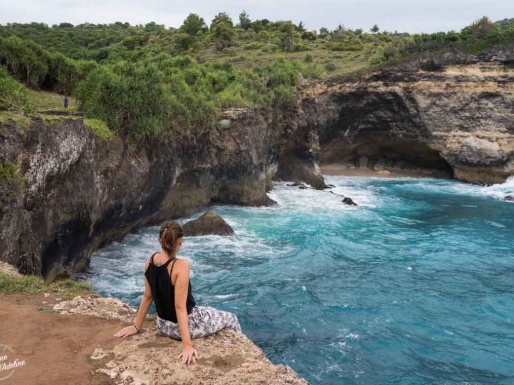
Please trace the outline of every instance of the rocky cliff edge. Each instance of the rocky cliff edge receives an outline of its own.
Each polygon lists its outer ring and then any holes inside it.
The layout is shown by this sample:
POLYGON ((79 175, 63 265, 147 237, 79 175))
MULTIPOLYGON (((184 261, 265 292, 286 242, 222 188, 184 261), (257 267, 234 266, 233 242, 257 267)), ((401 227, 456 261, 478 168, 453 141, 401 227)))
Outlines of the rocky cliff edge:
MULTIPOLYGON (((67 292, 55 291, 53 286, 45 285, 42 289, 29 293, 0 295, 0 303, 2 336, 0 340, 2 347, 8 347, 15 357, 24 364, 11 372, 3 371, 2 378, 9 374, 8 383, 23 383, 56 384, 112 385, 206 384, 246 384, 307 385, 306 381, 302 379, 288 366, 272 364, 258 347, 243 334, 239 334, 231 330, 225 330, 206 338, 196 339, 192 341, 200 356, 196 362, 187 366, 181 363, 177 358, 181 351, 182 344, 160 333, 152 316, 147 316, 141 333, 125 338, 117 338, 113 336, 120 328, 132 324, 137 310, 114 298, 103 298, 91 291, 84 290, 72 299, 65 300, 67 292)), ((8 275, 10 284, 20 277, 14 268, 0 261, 0 274, 8 275)))

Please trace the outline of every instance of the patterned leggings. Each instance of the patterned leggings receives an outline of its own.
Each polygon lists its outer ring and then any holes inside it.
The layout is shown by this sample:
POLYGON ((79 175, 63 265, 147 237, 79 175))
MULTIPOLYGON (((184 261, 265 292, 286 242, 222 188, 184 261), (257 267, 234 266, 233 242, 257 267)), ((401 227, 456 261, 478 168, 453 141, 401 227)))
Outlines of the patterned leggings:
MULTIPOLYGON (((234 330, 239 333, 241 333, 241 328, 236 315, 232 313, 218 310, 211 307, 195 306, 192 311, 188 316, 189 322, 188 321, 191 338, 205 337, 215 333, 225 328, 228 328, 234 330)), ((161 318, 157 315, 156 320, 158 328, 166 335, 176 340, 181 340, 181 337, 178 324, 161 318)))

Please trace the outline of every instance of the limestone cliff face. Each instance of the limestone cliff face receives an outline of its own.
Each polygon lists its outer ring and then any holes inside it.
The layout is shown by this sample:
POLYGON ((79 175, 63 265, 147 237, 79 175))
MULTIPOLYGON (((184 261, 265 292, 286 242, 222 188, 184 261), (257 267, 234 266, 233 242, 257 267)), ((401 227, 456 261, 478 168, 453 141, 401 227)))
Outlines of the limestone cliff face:
POLYGON ((320 139, 321 161, 325 163, 339 163, 352 167, 370 168, 375 170, 412 169, 428 176, 451 177, 468 182, 481 183, 493 183, 504 182, 514 171, 514 50, 510 48, 476 55, 467 55, 455 53, 440 57, 424 57, 415 62, 389 67, 377 73, 361 78, 345 78, 319 84, 304 90, 304 108, 312 126, 316 128, 320 139))
MULTIPOLYGON (((25 273, 41 275, 51 280, 60 276, 68 276, 88 265, 91 253, 103 245, 122 238, 128 233, 142 226, 189 214, 213 202, 246 205, 267 205, 273 203, 265 194, 272 188, 272 178, 277 174, 281 152, 292 158, 288 144, 299 129, 287 123, 295 121, 295 110, 280 117, 258 110, 233 110, 222 113, 219 127, 194 140, 182 139, 168 140, 148 139, 135 143, 117 137, 107 141, 99 138, 77 117, 47 119, 33 118, 28 128, 22 129, 13 120, 0 124, 0 162, 19 165, 17 183, 0 179, 0 260, 8 261, 25 273)), ((307 169, 316 172, 312 156, 305 144, 295 144, 295 150, 309 154, 304 162, 307 169)), ((308 182, 324 180, 319 173, 309 181, 309 171, 298 176, 308 182)), ((281 172, 285 178, 289 178, 288 172, 281 172)))

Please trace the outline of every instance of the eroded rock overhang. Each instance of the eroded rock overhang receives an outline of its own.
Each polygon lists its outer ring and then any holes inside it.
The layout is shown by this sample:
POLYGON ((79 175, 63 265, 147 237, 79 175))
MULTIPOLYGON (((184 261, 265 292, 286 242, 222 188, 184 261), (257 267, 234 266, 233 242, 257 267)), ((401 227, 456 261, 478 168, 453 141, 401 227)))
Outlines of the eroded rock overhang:
POLYGON ((419 67, 413 68, 390 69, 358 79, 347 78, 318 84, 304 91, 303 106, 311 124, 319 134, 320 160, 322 164, 336 163, 348 168, 363 168, 377 170, 412 170, 421 175, 437 177, 451 177, 468 182, 486 184, 503 182, 514 173, 514 68, 508 60, 494 60, 487 62, 445 65, 438 71, 426 71, 419 67))

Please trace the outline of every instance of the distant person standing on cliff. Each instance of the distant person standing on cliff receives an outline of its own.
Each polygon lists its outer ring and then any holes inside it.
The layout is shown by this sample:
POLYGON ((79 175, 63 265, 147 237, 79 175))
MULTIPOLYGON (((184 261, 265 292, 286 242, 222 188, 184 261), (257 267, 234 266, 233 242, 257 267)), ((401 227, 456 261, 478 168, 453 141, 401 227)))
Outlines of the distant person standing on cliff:
POLYGON ((192 346, 191 338, 204 337, 215 333, 226 327, 241 333, 241 329, 238 319, 234 314, 209 307, 197 306, 192 294, 190 279, 190 263, 184 259, 178 259, 176 256, 182 244, 183 238, 182 228, 176 222, 168 222, 161 226, 159 237, 162 251, 153 253, 151 257, 146 261, 144 277, 145 283, 145 290, 133 325, 123 328, 114 335, 118 337, 124 337, 139 333, 152 302, 155 302, 157 317, 157 325, 161 332, 170 337, 177 340, 182 340, 183 346, 182 352, 179 356, 184 364, 189 364, 198 353, 192 346))
POLYGON ((67 109, 68 109, 69 105, 69 99, 67 95, 65 95, 64 98, 64 108, 67 109))

